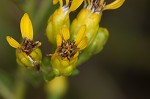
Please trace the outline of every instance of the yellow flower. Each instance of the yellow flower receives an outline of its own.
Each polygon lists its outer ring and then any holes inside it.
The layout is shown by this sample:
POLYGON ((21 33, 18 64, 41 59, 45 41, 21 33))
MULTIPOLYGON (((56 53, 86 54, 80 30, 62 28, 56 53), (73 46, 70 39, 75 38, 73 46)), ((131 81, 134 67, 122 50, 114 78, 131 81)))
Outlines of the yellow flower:
POLYGON ((50 54, 47 56, 52 56, 51 61, 52 66, 55 74, 58 75, 68 76, 71 75, 72 71, 75 69, 79 54, 80 51, 86 48, 88 40, 85 33, 86 27, 84 26, 82 26, 78 32, 78 34, 75 40, 70 40, 70 36, 69 29, 66 27, 64 27, 62 28, 60 33, 58 34, 57 35, 56 42, 57 40, 57 48, 54 54, 50 54))
POLYGON ((115 9, 119 8, 124 2, 126 0, 115 0, 115 1, 111 3, 106 5, 106 4, 105 0, 84 0, 84 7, 79 13, 76 19, 74 19, 71 25, 71 30, 72 38, 76 38, 77 32, 82 25, 86 25, 86 34, 88 38, 89 41, 88 46, 91 44, 98 32, 100 20, 101 20, 102 13, 104 10, 115 9))
POLYGON ((12 37, 8 36, 7 35, 6 39, 10 46, 13 46, 11 47, 16 48, 17 63, 22 66, 31 67, 36 67, 39 71, 40 66, 39 68, 39 64, 41 60, 42 56, 41 51, 38 47, 42 45, 41 44, 39 41, 35 41, 34 43, 33 38, 33 30, 31 21, 27 13, 25 13, 22 18, 20 24, 21 32, 23 40, 24 41, 20 44, 14 39, 12 37))
MULTIPOLYGON (((46 30, 46 34, 48 38, 48 39, 52 44, 56 44, 56 39, 57 33, 59 33, 61 29, 64 25, 68 27, 68 28, 70 27, 70 23, 69 14, 70 12, 75 10, 82 4, 83 0, 65 0, 65 3, 63 3, 63 0, 59 0, 60 6, 59 8, 55 10, 55 11, 50 17, 48 21, 48 24, 46 30)), ((54 5, 55 4, 58 3, 58 0, 53 0, 54 5)))

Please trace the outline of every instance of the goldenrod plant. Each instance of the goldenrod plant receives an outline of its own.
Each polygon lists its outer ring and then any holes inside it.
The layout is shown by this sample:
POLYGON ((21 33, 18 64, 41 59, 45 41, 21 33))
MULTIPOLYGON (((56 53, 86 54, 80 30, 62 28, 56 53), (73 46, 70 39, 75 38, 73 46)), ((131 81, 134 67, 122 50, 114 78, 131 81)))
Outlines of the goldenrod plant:
MULTIPOLYGON (((123 5, 125 0, 114 0, 111 4, 107 4, 106 0, 52 0, 53 6, 50 8, 58 6, 51 15, 47 17, 47 22, 43 23, 45 24, 44 28, 47 39, 47 46, 50 46, 49 52, 44 53, 40 48, 46 42, 34 41, 33 39, 33 35, 36 36, 37 34, 33 33, 33 28, 32 23, 30 17, 30 13, 24 13, 21 19, 20 23, 20 27, 22 38, 21 44, 16 41, 16 40, 9 36, 6 36, 6 40, 10 46, 16 49, 16 60, 19 66, 19 70, 23 68, 23 72, 18 71, 19 76, 23 75, 23 78, 27 76, 31 79, 30 82, 36 83, 44 81, 46 82, 45 87, 46 87, 46 91, 48 95, 48 99, 60 99, 67 92, 68 86, 68 77, 73 75, 78 74, 78 66, 85 62, 89 59, 94 55, 100 53, 106 43, 109 36, 108 29, 100 26, 100 22, 102 18, 103 11, 116 9, 123 5), (72 20, 70 20, 70 12, 77 11, 77 16, 72 20), (43 58, 41 57, 43 53, 43 58)), ((20 90, 15 92, 18 92, 16 97, 14 93, 10 93, 11 99, 23 99, 23 97, 16 98, 18 96, 22 96, 18 93, 23 92, 25 85, 22 80, 21 83, 17 81, 18 86, 15 88, 20 90)), ((4 98, 8 96, 4 94, 4 98)), ((42 35, 41 33, 37 35, 42 35)), ((46 47, 42 49, 47 49, 46 47)), ((39 8, 41 12, 41 9, 39 8)), ((48 11, 50 10, 45 10, 48 11)), ((1 81, 0 84, 1 86, 1 81)))

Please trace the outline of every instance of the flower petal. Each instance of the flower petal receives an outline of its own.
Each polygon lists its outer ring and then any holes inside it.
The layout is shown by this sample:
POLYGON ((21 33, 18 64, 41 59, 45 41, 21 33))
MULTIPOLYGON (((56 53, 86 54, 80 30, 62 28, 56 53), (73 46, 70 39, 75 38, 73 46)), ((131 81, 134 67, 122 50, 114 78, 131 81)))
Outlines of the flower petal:
POLYGON ((83 0, 73 0, 70 7, 70 11, 74 11, 75 10, 82 4, 83 0))
POLYGON ((61 0, 59 0, 60 6, 61 8, 63 5, 63 1, 61 0))
POLYGON ((31 40, 33 40, 33 30, 31 21, 27 13, 25 13, 22 18, 20 24, 21 31, 22 35, 23 38, 27 38, 31 40))
POLYGON ((66 5, 70 4, 69 3, 69 0, 66 0, 66 5))
POLYGON ((79 50, 82 50, 86 48, 88 42, 88 38, 86 36, 77 46, 78 49, 79 47, 79 50))
POLYGON ((57 42, 57 47, 60 46, 61 46, 62 42, 62 38, 60 34, 57 34, 56 40, 57 42))
POLYGON ((92 4, 91 3, 91 2, 92 1, 88 0, 88 5, 92 4))
POLYGON ((77 51, 75 55, 72 57, 75 58, 79 56, 79 51, 77 51))
POLYGON ((115 0, 115 1, 109 4, 104 7, 104 10, 115 9, 120 8, 118 7, 122 6, 122 4, 123 4, 125 0, 115 0))
POLYGON ((103 5, 104 1, 105 0, 100 0, 100 3, 98 4, 103 5))
POLYGON ((14 47, 15 48, 19 48, 20 46, 20 45, 16 40, 9 36, 7 36, 6 39, 10 46, 14 47))
POLYGON ((86 26, 85 25, 81 26, 81 27, 79 31, 75 40, 75 44, 77 45, 86 35, 85 30, 86 30, 86 26))
POLYGON ((67 27, 63 27, 61 31, 64 39, 66 42, 70 37, 70 33, 68 28, 67 27))

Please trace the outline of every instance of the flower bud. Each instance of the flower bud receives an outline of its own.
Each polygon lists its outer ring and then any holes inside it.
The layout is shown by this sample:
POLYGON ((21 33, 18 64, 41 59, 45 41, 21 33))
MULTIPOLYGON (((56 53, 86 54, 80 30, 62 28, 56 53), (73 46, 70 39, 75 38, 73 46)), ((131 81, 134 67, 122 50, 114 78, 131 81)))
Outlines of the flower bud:
POLYGON ((67 78, 63 76, 58 76, 60 77, 56 77, 52 80, 47 83, 46 90, 47 92, 50 96, 50 98, 55 98, 53 97, 57 98, 55 97, 59 98, 63 96, 66 92, 68 88, 68 79, 67 78))
POLYGON ((81 64, 89 59, 92 55, 97 54, 102 50, 104 46, 107 41, 109 34, 108 30, 106 28, 102 28, 100 27, 97 34, 92 43, 92 44, 88 47, 81 53, 78 61, 78 65, 81 64))
MULTIPOLYGON (((100 27, 96 36, 94 40, 90 46, 89 45, 89 49, 91 46, 93 49, 92 53, 95 54, 99 53, 103 48, 107 41, 109 36, 109 33, 107 29, 105 28, 100 27)), ((86 50, 85 49, 85 51, 86 51, 86 50)))
POLYGON ((83 24, 84 25, 86 26, 86 35, 88 39, 88 45, 87 45, 88 47, 93 39, 94 39, 99 28, 99 24, 101 17, 102 14, 92 13, 91 10, 84 8, 79 12, 79 13, 76 19, 74 19, 71 25, 71 34, 72 38, 76 38, 77 34, 77 32, 83 24))
MULTIPOLYGON (((60 31, 62 27, 67 26, 68 29, 70 27, 70 23, 69 14, 70 12, 75 10, 82 4, 83 0, 65 0, 65 4, 63 1, 64 0, 59 0, 60 6, 59 8, 55 10, 55 11, 50 17, 48 21, 48 24, 46 30, 46 34, 48 38, 48 39, 52 44, 56 44, 56 37, 57 35, 60 31)), ((58 3, 58 0, 53 0, 54 5, 55 4, 58 3)))
POLYGON ((57 9, 50 17, 48 21, 48 24, 46 30, 46 34, 48 38, 48 39, 52 44, 56 44, 56 37, 57 33, 59 33, 61 28, 65 25, 65 26, 69 27, 70 25, 69 15, 66 11, 65 13, 62 7, 61 7, 57 9))

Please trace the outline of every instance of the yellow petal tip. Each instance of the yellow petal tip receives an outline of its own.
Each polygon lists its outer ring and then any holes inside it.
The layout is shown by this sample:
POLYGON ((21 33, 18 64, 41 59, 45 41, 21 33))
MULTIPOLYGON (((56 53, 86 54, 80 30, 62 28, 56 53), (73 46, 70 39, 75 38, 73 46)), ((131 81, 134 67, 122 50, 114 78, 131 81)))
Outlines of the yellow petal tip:
POLYGON ((20 46, 20 45, 16 40, 9 36, 6 36, 6 39, 10 46, 12 46, 14 48, 19 48, 20 46))
POLYGON ((126 0, 115 0, 115 1, 109 4, 104 7, 104 10, 115 9, 116 9, 122 6, 125 1, 126 0))
POLYGON ((22 36, 23 38, 27 38, 31 40, 33 39, 33 30, 32 23, 30 19, 28 14, 26 12, 21 19, 20 25, 22 36))

